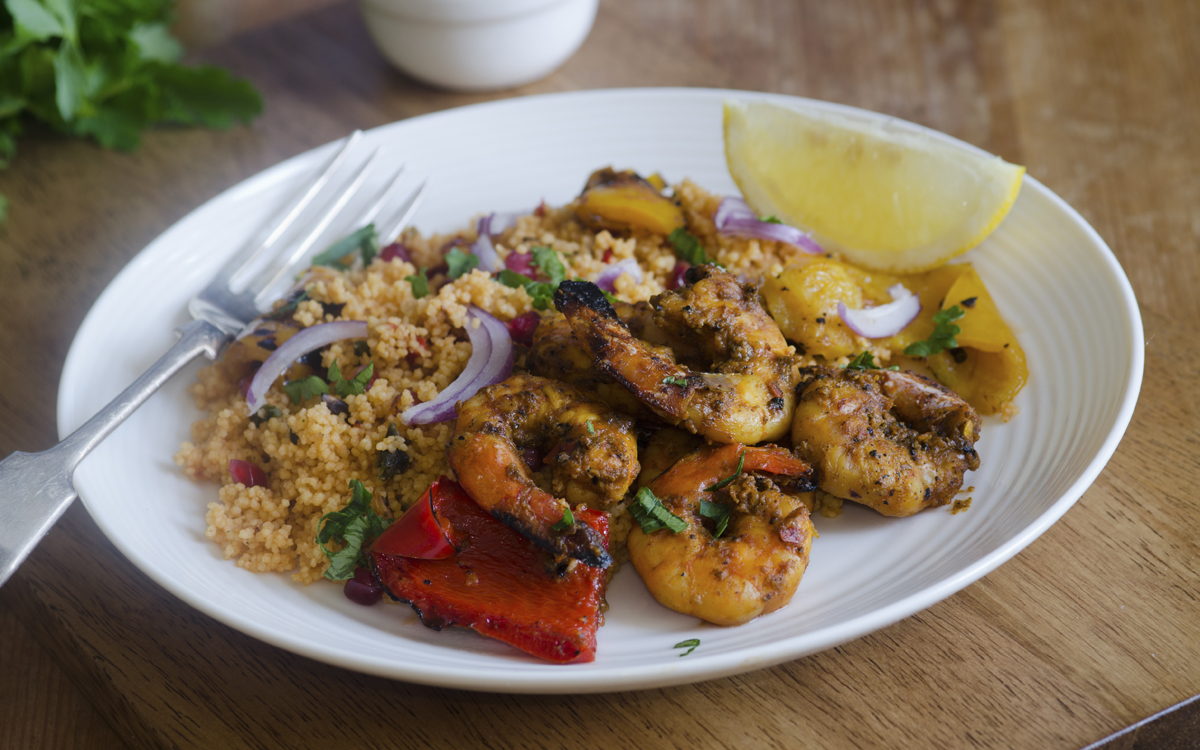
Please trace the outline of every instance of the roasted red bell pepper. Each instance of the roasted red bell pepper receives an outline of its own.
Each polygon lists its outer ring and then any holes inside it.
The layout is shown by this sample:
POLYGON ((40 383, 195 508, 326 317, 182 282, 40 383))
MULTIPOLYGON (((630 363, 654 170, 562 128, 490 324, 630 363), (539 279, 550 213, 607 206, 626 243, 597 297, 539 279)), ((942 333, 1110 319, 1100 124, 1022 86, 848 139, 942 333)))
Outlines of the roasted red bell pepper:
POLYGON ((440 559, 452 556, 457 552, 457 546, 453 540, 454 532, 449 522, 438 516, 434 506, 434 490, 440 485, 436 481, 421 497, 419 501, 411 507, 387 528, 373 544, 372 551, 397 556, 426 559, 440 559))
MULTIPOLYGON (((436 560, 400 557, 374 549, 370 557, 376 578, 393 598, 410 603, 426 626, 437 630, 449 625, 465 626, 540 658, 559 663, 592 661, 595 657, 596 635, 607 577, 606 571, 578 563, 562 576, 549 569, 547 556, 530 542, 480 508, 457 483, 442 476, 429 490, 434 514, 452 525, 459 552, 451 557, 436 560)), ((603 512, 587 509, 576 511, 575 522, 589 525, 607 541, 608 519, 603 512)))

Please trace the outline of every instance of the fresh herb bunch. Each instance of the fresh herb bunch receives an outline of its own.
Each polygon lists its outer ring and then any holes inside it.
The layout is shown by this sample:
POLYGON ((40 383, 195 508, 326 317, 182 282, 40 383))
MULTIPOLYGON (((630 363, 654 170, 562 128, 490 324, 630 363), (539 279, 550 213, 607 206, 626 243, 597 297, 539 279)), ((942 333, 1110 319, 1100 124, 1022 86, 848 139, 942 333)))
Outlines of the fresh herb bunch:
MULTIPOLYGON (((183 48, 168 32, 173 0, 4 0, 0 5, 0 167, 6 166, 16 153, 16 139, 29 122, 39 121, 58 133, 92 139, 104 147, 130 151, 139 145, 141 132, 152 125, 166 123, 222 128, 249 121, 263 110, 260 96, 249 83, 213 66, 186 67, 178 64, 183 48)), ((4 216, 6 203, 0 195, 0 221, 4 216)))

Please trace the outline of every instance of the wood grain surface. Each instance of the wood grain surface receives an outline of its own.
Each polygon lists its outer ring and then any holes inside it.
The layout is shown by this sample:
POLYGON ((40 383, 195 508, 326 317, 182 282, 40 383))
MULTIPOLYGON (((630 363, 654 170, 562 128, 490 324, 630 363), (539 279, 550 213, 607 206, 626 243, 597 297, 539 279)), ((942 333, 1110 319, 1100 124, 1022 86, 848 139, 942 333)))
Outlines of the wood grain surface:
POLYGON ((197 55, 250 77, 265 95, 268 110, 253 126, 224 132, 164 128, 149 134, 139 152, 121 155, 38 132, 23 140, 14 166, 0 173, 0 189, 11 201, 10 220, 0 227, 0 364, 0 455, 53 445, 56 385, 72 335, 99 292, 137 251, 195 206, 267 166, 356 129, 486 99, 561 90, 652 85, 733 87, 802 95, 881 111, 941 130, 1019 163, 1078 209, 1110 244, 1131 280, 1144 314, 1147 353, 1145 385, 1132 424, 1107 469, 1062 520, 1012 561, 955 596, 892 627, 832 650, 763 671, 684 687, 594 696, 509 696, 427 688, 355 674, 274 649, 201 615, 160 589, 116 552, 77 503, 0 593, 0 748, 599 747, 996 747, 1078 748, 1200 692, 1200 396, 1192 387, 1200 376, 1200 138, 1200 4, 1185 0, 1152 2, 1008 0, 852 0, 602 0, 594 31, 576 56, 550 78, 519 90, 486 96, 434 92, 390 69, 372 47, 354 5, 341 4, 243 35, 197 55))

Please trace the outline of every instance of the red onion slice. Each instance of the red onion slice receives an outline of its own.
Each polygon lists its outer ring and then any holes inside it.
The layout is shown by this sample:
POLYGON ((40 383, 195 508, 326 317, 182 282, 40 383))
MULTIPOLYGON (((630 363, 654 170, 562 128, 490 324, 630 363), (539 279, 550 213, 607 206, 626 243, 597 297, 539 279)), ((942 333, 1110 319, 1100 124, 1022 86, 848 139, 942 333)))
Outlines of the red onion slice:
POLYGON ((479 258, 479 268, 489 274, 497 272, 501 267, 501 262, 487 230, 488 217, 479 220, 478 229, 478 238, 470 247, 470 252, 479 258))
POLYGON ((426 424, 447 421, 455 416, 457 402, 470 398, 482 388, 506 380, 511 373, 513 365, 513 343, 505 324, 489 314, 472 306, 468 312, 469 321, 466 330, 472 346, 472 354, 462 373, 433 400, 413 406, 401 414, 401 420, 405 425, 426 424), (470 322, 479 320, 480 325, 476 327, 470 322))
POLYGON ((615 292, 615 281, 623 274, 627 274, 637 283, 642 283, 644 278, 643 273, 636 259, 630 258, 609 265, 596 276, 595 284, 605 291, 615 292))
POLYGON ((336 321, 316 325, 303 329, 284 342, 267 358, 251 380, 247 395, 247 403, 251 414, 256 413, 265 403, 264 398, 266 393, 277 378, 285 372, 296 359, 310 352, 338 341, 355 338, 359 339, 366 338, 368 334, 368 324, 364 321, 336 321))
POLYGON ((723 199, 714 216, 714 224, 720 233, 729 236, 739 236, 783 242, 794 246, 810 254, 822 254, 825 250, 803 231, 788 225, 761 221, 755 213, 744 200, 731 196, 723 199))
POLYGON ((884 305, 861 309, 849 309, 842 301, 838 302, 838 315, 855 333, 870 339, 886 338, 897 334, 915 319, 922 309, 919 297, 900 284, 896 284, 887 290, 895 301, 884 305))

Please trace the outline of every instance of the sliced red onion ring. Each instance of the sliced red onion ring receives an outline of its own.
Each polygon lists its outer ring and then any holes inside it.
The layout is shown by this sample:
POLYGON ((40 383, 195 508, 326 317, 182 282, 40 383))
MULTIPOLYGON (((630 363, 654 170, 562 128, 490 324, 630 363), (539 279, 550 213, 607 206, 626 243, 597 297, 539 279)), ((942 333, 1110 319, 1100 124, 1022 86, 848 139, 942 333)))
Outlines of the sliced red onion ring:
POLYGON ((842 301, 838 302, 838 315, 855 333, 870 339, 886 338, 897 334, 916 318, 922 308, 919 297, 900 284, 895 284, 887 290, 895 301, 884 305, 861 309, 849 309, 842 301))
POLYGON ((454 417, 456 403, 471 397, 482 388, 505 380, 511 373, 513 365, 513 344, 505 324, 478 308, 470 307, 468 313, 469 322, 466 328, 472 347, 472 354, 466 366, 458 378, 454 381, 433 400, 411 407, 401 414, 401 420, 405 425, 426 424, 446 421, 454 417), (470 323, 476 320, 481 324, 477 327, 470 323))
POLYGON ((595 284, 605 291, 615 292, 615 281, 623 274, 627 274, 637 283, 641 283, 644 278, 643 273, 636 259, 630 258, 609 265, 596 276, 595 284))
POLYGON ((256 413, 264 404, 265 394, 278 377, 286 371, 296 359, 310 352, 338 341, 355 338, 366 338, 368 334, 368 324, 364 321, 336 321, 316 325, 303 329, 284 342, 267 358, 251 380, 247 395, 247 403, 251 414, 256 413))
POLYGON ((521 213, 491 213, 479 219, 477 226, 478 239, 471 246, 471 252, 479 258, 480 262, 478 267, 488 273, 495 273, 501 269, 502 265, 491 239, 492 237, 500 234, 515 225, 521 213))
POLYGON ((761 221, 755 213, 744 200, 731 196, 723 199, 714 216, 714 223, 719 232, 725 235, 750 237, 781 242, 792 245, 808 253, 817 254, 824 254, 824 249, 804 232, 792 226, 761 221))

